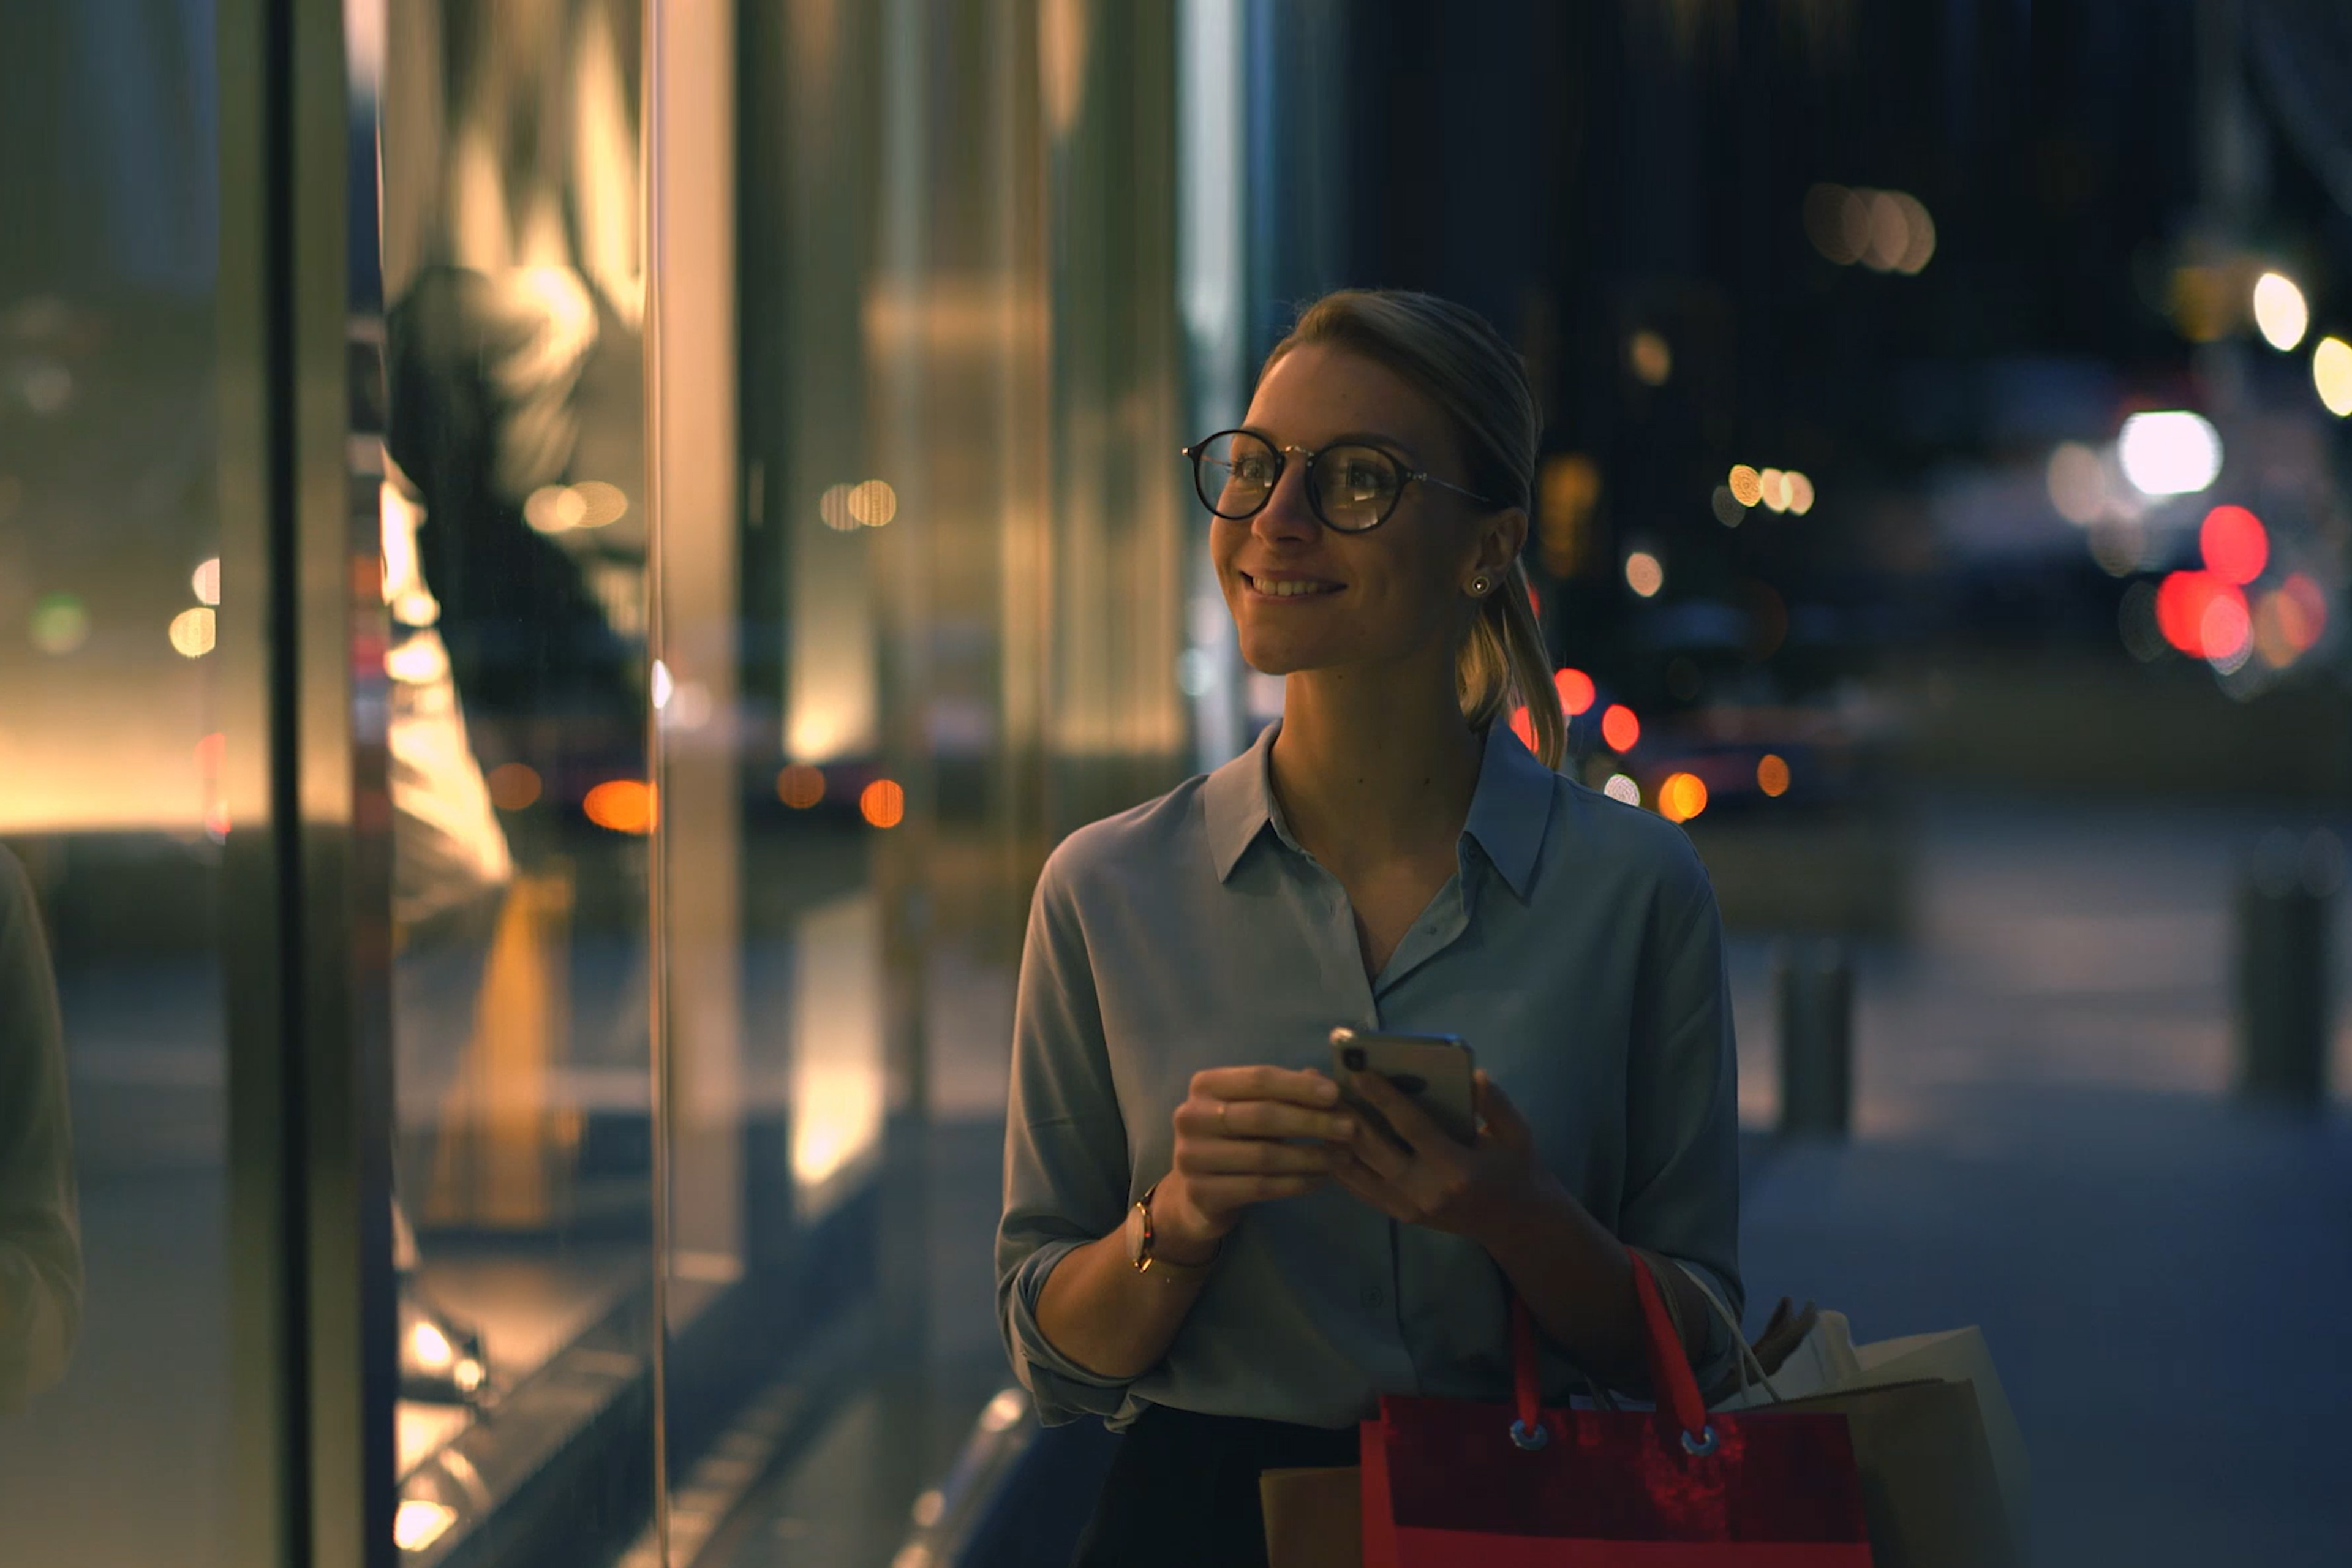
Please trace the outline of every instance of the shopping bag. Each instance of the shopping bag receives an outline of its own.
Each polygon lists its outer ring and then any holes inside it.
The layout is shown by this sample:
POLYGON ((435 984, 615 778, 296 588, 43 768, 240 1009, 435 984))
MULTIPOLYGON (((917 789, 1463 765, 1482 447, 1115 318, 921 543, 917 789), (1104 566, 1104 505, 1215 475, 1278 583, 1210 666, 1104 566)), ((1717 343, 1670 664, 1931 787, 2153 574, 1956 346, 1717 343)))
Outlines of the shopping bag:
POLYGON ((1927 1380, 1811 1396, 1772 1407, 1787 1411, 1834 1412, 1845 1415, 1856 1459, 1875 1568, 2013 1568, 2019 1561, 1975 1393, 1969 1383, 1927 1380))
POLYGON ((1871 1342, 1855 1348, 1860 1373, 1829 1392, 1837 1393, 1926 1379, 1970 1384, 2000 1488, 2011 1538, 2024 1552, 2030 1517, 2030 1475, 2023 1438, 1980 1329, 1972 1327, 1871 1342))
POLYGON ((1260 1495, 1270 1568, 1359 1568, 1363 1563, 1360 1468, 1270 1468, 1260 1475, 1260 1495))
MULTIPOLYGON (((1747 1381, 1738 1392, 1710 1403, 1711 1410, 1750 1408, 1783 1399, 1799 1398, 1850 1385, 1863 1371, 1846 1317, 1841 1312, 1820 1310, 1801 1337, 1778 1363, 1758 1370, 1769 1377, 1769 1388, 1763 1375, 1747 1381)), ((1746 1371, 1756 1363, 1749 1362, 1738 1370, 1746 1371)))
POLYGON ((1384 1395, 1377 1416, 1360 1426, 1362 1539, 1365 1568, 1424 1568, 1463 1563, 1505 1568, 1864 1568, 1873 1562, 1846 1418, 1837 1412, 1743 1412, 1709 1417, 1648 1263, 1637 1256, 1633 1271, 1654 1384, 1661 1395, 1656 1412, 1540 1408, 1533 1323, 1522 1302, 1513 1302, 1515 1400, 1511 1405, 1384 1395))
POLYGON ((2023 1446, 1979 1331, 1972 1328, 1853 1347, 1842 1315, 1824 1312, 1806 1338, 1821 1337, 1822 1348, 1810 1359, 1792 1355, 1769 1370, 1740 1337, 1737 1321, 1703 1279, 1685 1271, 1739 1345, 1740 1392, 1717 1407, 1841 1413, 1847 1416, 1877 1568, 2008 1568, 2021 1558, 2025 1533, 2023 1446))

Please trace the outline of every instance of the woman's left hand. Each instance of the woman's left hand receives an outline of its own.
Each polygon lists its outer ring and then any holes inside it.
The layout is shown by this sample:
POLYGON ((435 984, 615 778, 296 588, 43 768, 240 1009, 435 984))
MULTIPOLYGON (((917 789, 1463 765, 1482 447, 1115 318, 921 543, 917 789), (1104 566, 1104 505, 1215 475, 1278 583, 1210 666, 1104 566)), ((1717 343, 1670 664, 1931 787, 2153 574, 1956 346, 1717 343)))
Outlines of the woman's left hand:
POLYGON ((1476 1109, 1484 1122, 1475 1145, 1463 1145, 1442 1129, 1412 1100, 1375 1072, 1352 1073, 1350 1085, 1363 1100, 1380 1110, 1408 1147, 1402 1149, 1360 1119, 1332 1178, 1362 1201, 1393 1218, 1486 1242, 1527 1211, 1549 1178, 1536 1158, 1530 1129, 1499 1088, 1482 1070, 1475 1076, 1476 1109))

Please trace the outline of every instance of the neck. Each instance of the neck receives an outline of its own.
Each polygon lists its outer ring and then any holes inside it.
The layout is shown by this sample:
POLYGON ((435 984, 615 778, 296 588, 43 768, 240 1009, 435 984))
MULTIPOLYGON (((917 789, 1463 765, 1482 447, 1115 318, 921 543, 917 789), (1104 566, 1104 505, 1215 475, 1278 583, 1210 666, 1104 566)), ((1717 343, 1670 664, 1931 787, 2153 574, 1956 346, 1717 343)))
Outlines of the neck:
POLYGON ((1461 715, 1450 659, 1441 668, 1370 670, 1339 668, 1293 673, 1286 679, 1284 716, 1272 755, 1274 784, 1287 823, 1304 847, 1335 870, 1454 845, 1463 829, 1477 779, 1483 748, 1461 715))

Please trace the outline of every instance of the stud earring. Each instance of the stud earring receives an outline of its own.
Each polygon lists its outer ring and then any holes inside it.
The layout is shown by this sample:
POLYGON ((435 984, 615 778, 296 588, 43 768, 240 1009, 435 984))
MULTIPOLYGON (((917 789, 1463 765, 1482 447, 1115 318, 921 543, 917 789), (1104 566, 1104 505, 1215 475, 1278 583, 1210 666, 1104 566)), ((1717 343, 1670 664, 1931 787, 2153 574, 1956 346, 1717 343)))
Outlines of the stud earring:
POLYGON ((1490 585, 1489 578, 1480 574, 1473 578, 1469 586, 1470 593, 1475 596, 1483 596, 1488 592, 1490 585))

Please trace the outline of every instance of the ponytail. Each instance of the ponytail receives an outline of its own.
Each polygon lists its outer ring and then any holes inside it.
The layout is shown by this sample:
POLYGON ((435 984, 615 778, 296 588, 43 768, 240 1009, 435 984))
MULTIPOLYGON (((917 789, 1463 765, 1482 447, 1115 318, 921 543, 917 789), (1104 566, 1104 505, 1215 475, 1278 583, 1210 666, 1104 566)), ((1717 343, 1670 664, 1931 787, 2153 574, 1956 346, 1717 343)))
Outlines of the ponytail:
POLYGON ((1457 690, 1465 719, 1474 730, 1484 731, 1497 722, 1510 722, 1515 709, 1525 707, 1533 731, 1533 751, 1548 768, 1559 769, 1566 753, 1566 726, 1550 672, 1549 659, 1532 605, 1527 574, 1522 564, 1515 560, 1505 573, 1502 585, 1483 601, 1458 657, 1457 690))

